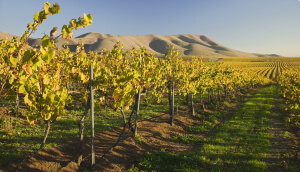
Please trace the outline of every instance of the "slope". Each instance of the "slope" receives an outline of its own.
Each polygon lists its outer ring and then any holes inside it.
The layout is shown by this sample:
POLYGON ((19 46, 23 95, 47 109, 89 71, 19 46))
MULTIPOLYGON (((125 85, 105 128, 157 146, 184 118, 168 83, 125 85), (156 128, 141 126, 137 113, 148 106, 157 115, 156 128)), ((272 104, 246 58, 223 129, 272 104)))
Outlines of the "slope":
MULTIPOLYGON (((69 42, 69 46, 71 51, 75 51, 76 46, 79 42, 83 41, 85 43, 85 47, 88 52, 90 50, 99 52, 104 48, 108 50, 112 49, 118 40, 123 44, 125 50, 130 50, 132 46, 137 48, 141 46, 145 47, 148 51, 154 53, 158 54, 162 54, 166 53, 169 48, 173 45, 176 49, 180 51, 181 55, 190 56, 217 57, 227 56, 240 57, 244 56, 251 57, 256 57, 257 55, 249 53, 238 51, 224 46, 218 43, 207 36, 203 35, 188 34, 184 34, 167 36, 162 36, 154 34, 147 35, 141 36, 118 36, 114 35, 91 32, 79 36, 68 40, 61 38, 56 39, 55 42, 58 47, 63 47, 66 41, 69 42)), ((28 41, 31 47, 37 47, 41 45, 41 39, 30 38, 28 41)), ((11 39, 14 35, 6 33, 0 32, 0 40, 6 38, 11 39)))

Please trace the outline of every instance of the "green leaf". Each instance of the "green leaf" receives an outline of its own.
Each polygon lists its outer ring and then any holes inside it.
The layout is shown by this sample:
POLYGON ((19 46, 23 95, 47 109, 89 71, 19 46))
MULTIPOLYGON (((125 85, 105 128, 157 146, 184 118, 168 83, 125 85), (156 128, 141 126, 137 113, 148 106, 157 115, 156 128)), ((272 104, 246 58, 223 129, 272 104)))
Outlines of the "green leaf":
POLYGON ((36 74, 34 76, 33 74, 31 78, 30 76, 30 81, 33 83, 37 83, 38 81, 36 74))
POLYGON ((62 116, 64 115, 63 112, 59 111, 59 114, 55 114, 51 115, 50 121, 53 121, 59 118, 58 117, 57 115, 62 116))
POLYGON ((49 9, 49 11, 53 14, 59 14, 60 10, 61 10, 60 6, 56 3, 54 3, 52 7, 52 8, 49 9))
MULTIPOLYGON (((78 19, 78 21, 76 23, 76 27, 74 28, 79 28, 82 27, 83 23, 82 19, 78 19)), ((78 29, 76 29, 76 30, 77 30, 78 29)))
POLYGON ((50 50, 46 52, 47 51, 43 52, 46 54, 42 55, 42 59, 49 64, 51 61, 55 56, 55 50, 51 49, 50 50))
POLYGON ((33 64, 32 68, 33 70, 37 70, 37 67, 41 65, 41 61, 37 58, 33 60, 33 64))
POLYGON ((49 58, 52 59, 55 57, 55 50, 54 49, 50 49, 48 52, 49 58))
POLYGON ((24 85, 27 81, 27 79, 25 75, 21 75, 19 79, 20 81, 20 83, 24 83, 24 85))
POLYGON ((31 60, 31 58, 33 55, 31 50, 26 50, 28 51, 25 51, 23 58, 22 62, 23 60, 23 62, 27 62, 31 60))
POLYGON ((28 23, 27 27, 28 29, 32 29, 34 27, 33 24, 29 23, 28 23))
POLYGON ((50 113, 46 113, 45 115, 44 113, 44 118, 45 120, 49 120, 51 118, 51 114, 50 113))
POLYGON ((86 15, 84 12, 83 18, 86 23, 85 22, 86 26, 93 24, 92 23, 92 18, 91 14, 86 15))
POLYGON ((50 93, 48 93, 46 99, 46 104, 50 105, 51 104, 54 102, 55 95, 50 93))
POLYGON ((10 59, 10 61, 14 67, 15 67, 18 62, 19 62, 18 58, 15 58, 11 56, 10 59))
POLYGON ((26 83, 24 86, 27 93, 30 93, 31 91, 31 83, 26 83))
POLYGON ((9 84, 12 84, 14 81, 16 77, 13 75, 9 78, 9 84))
POLYGON ((72 26, 70 26, 64 25, 62 28, 61 33, 63 38, 68 39, 73 37, 73 35, 72 26))
POLYGON ((84 82, 88 81, 88 79, 83 73, 79 73, 80 77, 80 79, 84 82))
POLYGON ((41 11, 36 13, 35 13, 34 17, 34 21, 39 21, 37 22, 41 21, 42 23, 42 21, 47 19, 47 14, 46 16, 45 11, 41 11))
POLYGON ((117 107, 115 108, 122 107, 124 104, 124 100, 120 100, 116 102, 114 106, 117 107))
POLYGON ((30 75, 32 75, 33 72, 31 67, 32 66, 28 65, 26 67, 26 72, 30 75))
POLYGON ((45 47, 52 47, 52 43, 48 36, 49 35, 45 35, 42 39, 42 46, 45 47))
POLYGON ((37 21, 39 18, 40 12, 36 12, 34 16, 34 21, 37 21))
POLYGON ((77 28, 76 22, 77 24, 76 19, 72 19, 69 23, 71 24, 69 25, 73 27, 71 28, 75 28, 77 31, 78 26, 77 28))
POLYGON ((24 98, 24 103, 30 106, 32 106, 32 101, 28 98, 28 94, 26 94, 24 98))
POLYGON ((50 3, 48 2, 44 3, 44 5, 43 9, 44 9, 46 14, 49 14, 50 3))
POLYGON ((31 122, 35 120, 34 116, 30 114, 27 114, 27 121, 31 123, 31 122))
POLYGON ((44 77, 43 79, 43 83, 46 85, 47 85, 51 82, 50 81, 49 77, 44 77))
POLYGON ((55 98, 55 94, 51 94, 50 96, 51 102, 54 102, 55 98))

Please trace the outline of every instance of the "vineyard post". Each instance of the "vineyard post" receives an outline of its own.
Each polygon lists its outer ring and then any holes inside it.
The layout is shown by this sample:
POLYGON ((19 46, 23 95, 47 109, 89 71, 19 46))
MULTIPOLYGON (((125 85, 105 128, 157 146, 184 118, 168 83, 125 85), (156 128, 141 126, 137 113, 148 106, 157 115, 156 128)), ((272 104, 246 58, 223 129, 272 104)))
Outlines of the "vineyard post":
POLYGON ((169 90, 168 94, 169 102, 169 114, 172 115, 172 107, 171 109, 172 103, 170 102, 172 102, 171 98, 172 98, 171 94, 172 96, 172 90, 170 82, 168 85, 168 90, 169 90))
POLYGON ((95 157, 94 140, 94 99, 93 82, 93 66, 90 66, 90 99, 91 103, 90 101, 91 115, 91 144, 92 158, 92 162, 91 166, 93 167, 95 164, 95 157))
POLYGON ((174 76, 173 74, 172 88, 172 95, 171 110, 171 124, 173 127, 174 119, 174 88, 175 84, 174 80, 174 76))
MULTIPOLYGON (((19 97, 18 90, 15 91, 16 95, 16 99, 15 106, 16 112, 14 113, 18 113, 19 109, 19 97)), ((18 54, 18 64, 20 60, 20 51, 18 54)))
MULTIPOLYGON (((138 91, 138 93, 136 99, 136 111, 135 126, 134 133, 134 137, 137 137, 138 135, 137 133, 138 121, 139 107, 140 103, 141 89, 141 87, 138 91)), ((141 58, 142 65, 142 69, 144 65, 143 66, 144 62, 144 58, 141 58)))
POLYGON ((140 99, 141 89, 139 89, 138 92, 136 102, 136 112, 135 125, 134 136, 137 137, 137 131, 138 117, 139 109, 140 99))
POLYGON ((192 93, 191 98, 191 106, 192 110, 191 108, 192 112, 192 115, 195 116, 194 106, 193 95, 192 93))

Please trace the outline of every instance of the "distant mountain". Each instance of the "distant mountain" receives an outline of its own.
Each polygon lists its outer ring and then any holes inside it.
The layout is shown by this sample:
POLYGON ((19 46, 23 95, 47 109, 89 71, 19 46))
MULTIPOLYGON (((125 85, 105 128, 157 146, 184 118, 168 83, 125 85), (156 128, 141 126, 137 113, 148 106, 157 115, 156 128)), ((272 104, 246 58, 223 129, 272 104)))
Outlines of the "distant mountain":
POLYGON ((283 57, 283 56, 276 54, 264 54, 252 53, 255 55, 259 57, 267 57, 265 56, 270 57, 283 57))
MULTIPOLYGON (((204 35, 186 34, 167 36, 161 36, 153 34, 149 35, 141 36, 119 36, 107 34, 96 33, 92 32, 93 33, 87 33, 72 39, 67 40, 62 38, 58 38, 55 42, 57 46, 61 47, 66 43, 64 42, 68 40, 71 51, 75 51, 77 45, 81 40, 84 41, 86 51, 90 50, 100 52, 104 47, 108 50, 112 49, 118 40, 124 45, 124 49, 128 50, 132 47, 138 47, 143 46, 150 52, 160 54, 164 54, 168 49, 172 45, 181 52, 181 55, 192 56, 215 57, 229 56, 240 57, 244 56, 249 57, 255 57, 261 55, 238 51, 224 46, 218 43, 207 36, 204 35)), ((41 39, 35 39, 31 38, 27 41, 31 47, 37 47, 41 45, 41 39)), ((0 40, 5 38, 12 39, 13 35, 6 33, 0 32, 0 40)))

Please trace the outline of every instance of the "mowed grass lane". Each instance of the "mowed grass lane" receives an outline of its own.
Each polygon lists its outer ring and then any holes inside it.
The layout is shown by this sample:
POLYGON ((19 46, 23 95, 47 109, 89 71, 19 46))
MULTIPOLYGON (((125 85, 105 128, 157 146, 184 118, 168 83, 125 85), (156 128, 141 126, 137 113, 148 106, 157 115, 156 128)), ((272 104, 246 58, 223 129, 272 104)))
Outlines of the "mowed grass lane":
POLYGON ((135 171, 143 170, 148 171, 178 171, 253 171, 267 171, 268 154, 270 146, 269 123, 269 119, 268 117, 272 110, 272 106, 274 102, 275 86, 271 86, 262 89, 250 99, 224 124, 208 138, 195 140, 195 148, 189 152, 181 154, 177 154, 163 150, 155 154, 146 154, 145 158, 141 159, 136 166, 131 168, 130 170, 135 171))

